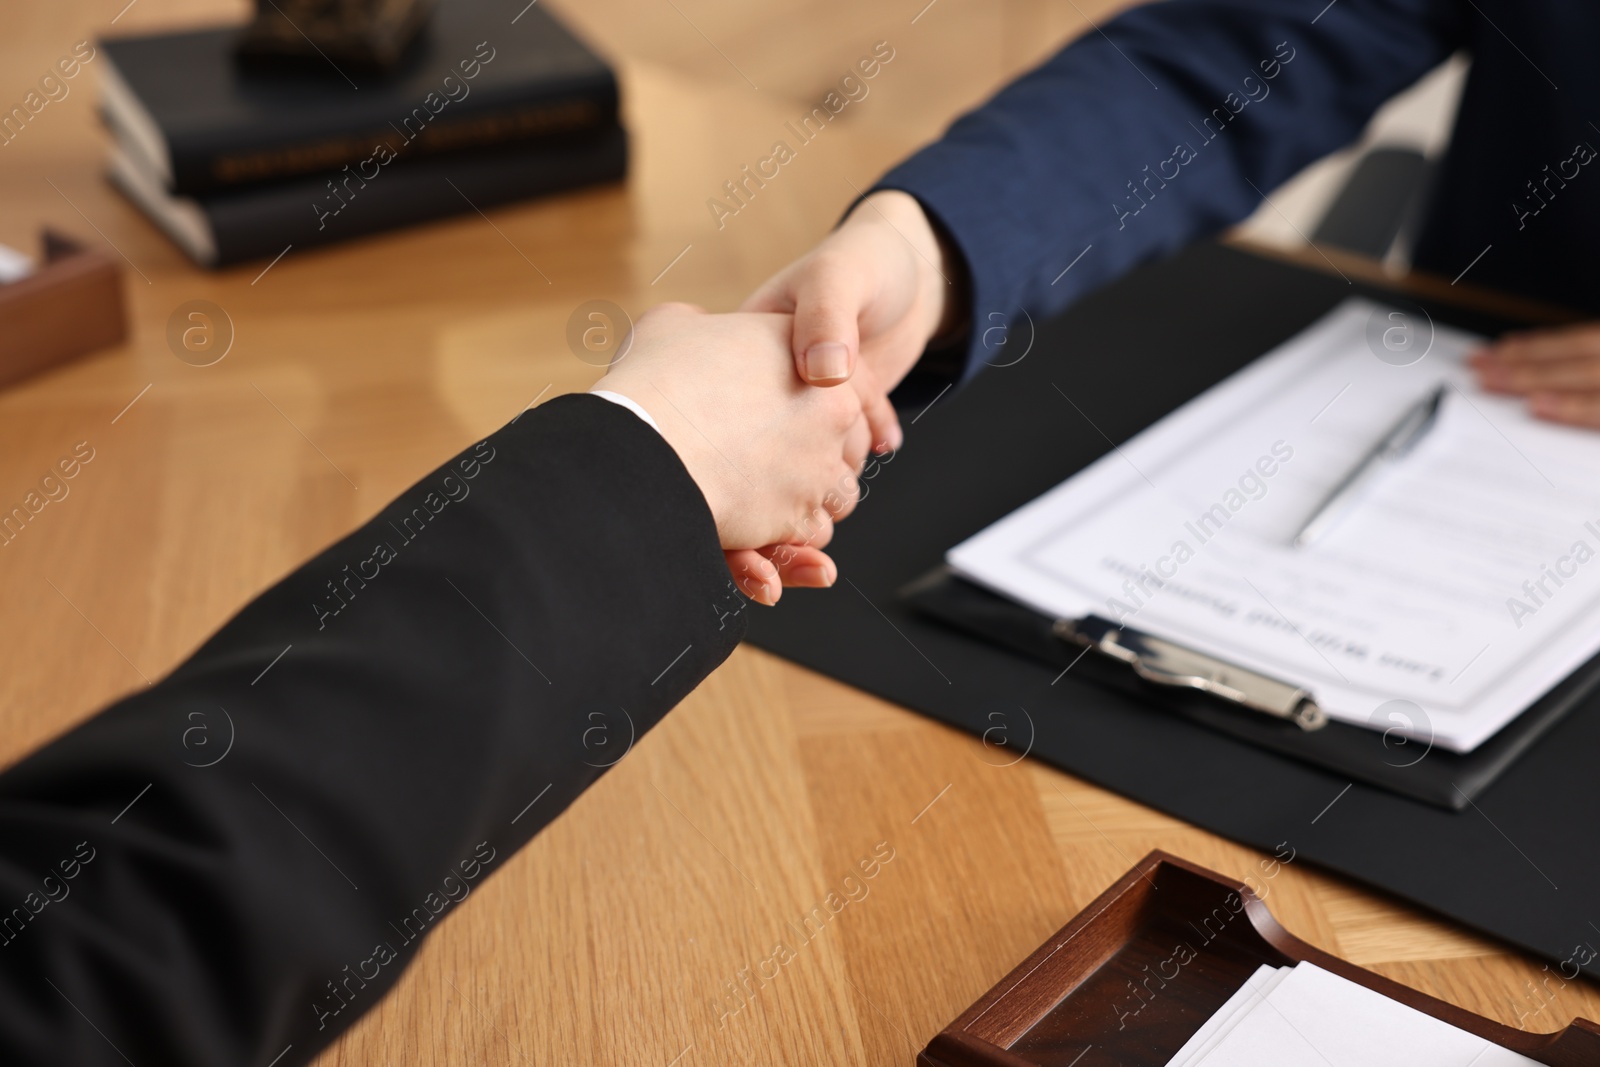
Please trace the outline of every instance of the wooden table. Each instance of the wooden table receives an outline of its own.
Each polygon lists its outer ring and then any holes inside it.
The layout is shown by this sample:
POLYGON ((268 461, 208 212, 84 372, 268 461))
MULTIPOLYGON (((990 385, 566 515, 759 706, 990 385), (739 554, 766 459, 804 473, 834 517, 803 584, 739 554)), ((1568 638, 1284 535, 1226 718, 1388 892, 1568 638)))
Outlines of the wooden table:
MULTIPOLYGON (((252 595, 362 520, 441 459, 538 401, 587 387, 598 372, 566 350, 565 321, 581 302, 604 297, 634 311, 677 298, 724 309, 816 238, 883 167, 1112 6, 961 0, 870 6, 839 0, 794 0, 760 10, 728 0, 604 1, 561 7, 621 67, 638 156, 629 184, 513 207, 211 275, 197 271, 100 178, 105 139, 93 122, 94 63, 0 155, 0 242, 30 247, 45 222, 101 244, 126 259, 131 342, 0 393, 0 503, 18 501, 58 458, 87 440, 95 459, 0 555, 0 759, 10 762, 120 694, 161 676, 252 595), (880 39, 897 51, 870 91, 719 231, 704 203, 880 39), (167 317, 192 298, 224 308, 236 337, 221 363, 192 367, 167 349, 167 317)), ((976 740, 748 648, 739 652, 593 790, 445 921, 395 991, 321 1060, 325 1064, 907 1064, 927 1040, 1080 907, 1155 846, 1240 877, 1254 871, 1259 854, 1030 761, 1001 769, 976 740), (894 853, 816 937, 804 943, 794 927, 876 848, 894 853)), ((1579 1014, 1600 1019, 1600 991, 1554 978, 1537 961, 1300 862, 1274 878, 1269 904, 1291 931, 1332 952, 1503 1022, 1552 1031, 1579 1014)), ((8 105, 80 38, 245 16, 239 0, 76 0, 13 6, 0 46, 0 101, 8 105)))

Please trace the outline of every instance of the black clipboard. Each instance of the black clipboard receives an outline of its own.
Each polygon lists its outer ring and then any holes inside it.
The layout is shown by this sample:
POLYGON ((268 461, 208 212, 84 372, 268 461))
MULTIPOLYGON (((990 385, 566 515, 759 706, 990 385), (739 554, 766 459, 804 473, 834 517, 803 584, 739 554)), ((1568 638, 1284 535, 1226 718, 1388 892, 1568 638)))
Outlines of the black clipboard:
MULTIPOLYGON (((871 467, 866 499, 829 544, 841 577, 832 590, 789 590, 776 608, 751 615, 750 643, 989 741, 1004 736, 1005 752, 988 745, 974 755, 1008 765, 1025 754, 1211 831, 1269 851, 1285 841, 1311 861, 1535 952, 1550 962, 1600 978, 1600 958, 1573 948, 1600 942, 1589 922, 1600 909, 1600 850, 1588 846, 1600 817, 1600 693, 1583 697, 1463 809, 1451 809, 1284 754, 1161 708, 1124 679, 1103 682, 1053 664, 938 621, 897 599, 899 590, 941 564, 945 550, 1019 507, 1200 392, 1291 336, 1353 292, 1393 300, 1385 290, 1209 243, 1143 269, 1087 298, 1030 337, 1027 322, 1012 324, 1026 357, 1012 356, 929 410, 919 405, 902 412, 908 443, 892 461, 871 467)), ((1434 319, 1490 335, 1523 323, 1430 302, 1434 319)), ((1415 774, 1441 754, 1437 747, 1419 763, 1398 773, 1415 774)))
POLYGON ((1232 737, 1387 790, 1453 810, 1464 809, 1600 683, 1600 654, 1593 658, 1486 741, 1468 753, 1451 752, 1391 730, 1378 730, 1324 719, 1306 722, 1307 693, 1285 683, 1276 683, 1289 691, 1278 701, 1269 691, 1262 702, 1280 707, 1255 706, 1248 695, 1226 695, 1207 687, 1152 680, 1138 671, 1127 656, 1107 655, 1096 642, 1073 641, 1064 633, 1070 620, 1053 619, 965 580, 941 565, 903 588, 898 596, 909 606, 945 624, 1062 669, 1071 670, 1232 737))

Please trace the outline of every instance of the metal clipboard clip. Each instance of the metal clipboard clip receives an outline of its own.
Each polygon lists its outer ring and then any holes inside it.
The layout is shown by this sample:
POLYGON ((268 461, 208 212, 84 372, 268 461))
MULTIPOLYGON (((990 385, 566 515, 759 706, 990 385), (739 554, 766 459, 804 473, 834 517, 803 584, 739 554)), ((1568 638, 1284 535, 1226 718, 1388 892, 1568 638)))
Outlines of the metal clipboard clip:
POLYGON ((1201 690, 1247 708, 1289 720, 1308 732, 1324 727, 1329 718, 1307 689, 1234 665, 1158 637, 1117 625, 1093 615, 1078 620, 1058 619, 1051 629, 1059 639, 1098 651, 1128 664, 1139 677, 1159 685, 1201 690))

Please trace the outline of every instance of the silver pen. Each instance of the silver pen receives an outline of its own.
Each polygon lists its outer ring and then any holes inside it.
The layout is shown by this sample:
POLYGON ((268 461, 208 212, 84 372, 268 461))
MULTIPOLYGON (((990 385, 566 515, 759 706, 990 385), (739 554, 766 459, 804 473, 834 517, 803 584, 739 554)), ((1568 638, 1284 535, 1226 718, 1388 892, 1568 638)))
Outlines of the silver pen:
POLYGON ((1292 546, 1296 548, 1306 547, 1323 535, 1344 513, 1359 493, 1385 463, 1404 458, 1435 424, 1448 386, 1442 384, 1402 414, 1399 420, 1388 429, 1381 438, 1354 466, 1322 501, 1303 524, 1292 540, 1292 546))

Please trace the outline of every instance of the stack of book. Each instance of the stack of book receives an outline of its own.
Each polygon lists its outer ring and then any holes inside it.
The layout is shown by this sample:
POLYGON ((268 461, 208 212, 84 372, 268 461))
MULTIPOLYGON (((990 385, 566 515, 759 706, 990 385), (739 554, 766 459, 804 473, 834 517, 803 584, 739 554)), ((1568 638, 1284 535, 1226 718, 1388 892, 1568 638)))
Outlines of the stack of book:
POLYGON ((609 65, 536 4, 518 14, 502 0, 442 0, 406 62, 386 78, 327 66, 272 69, 239 65, 234 54, 239 27, 107 40, 103 46, 102 114, 115 139, 108 176, 201 266, 216 267, 363 235, 560 190, 620 179, 626 171, 627 139, 620 124, 617 82, 609 65))

